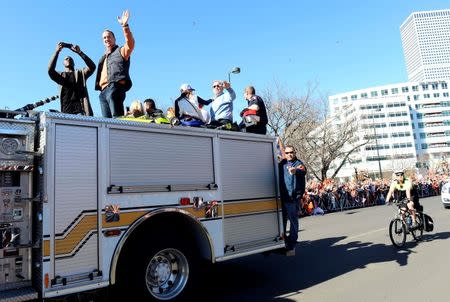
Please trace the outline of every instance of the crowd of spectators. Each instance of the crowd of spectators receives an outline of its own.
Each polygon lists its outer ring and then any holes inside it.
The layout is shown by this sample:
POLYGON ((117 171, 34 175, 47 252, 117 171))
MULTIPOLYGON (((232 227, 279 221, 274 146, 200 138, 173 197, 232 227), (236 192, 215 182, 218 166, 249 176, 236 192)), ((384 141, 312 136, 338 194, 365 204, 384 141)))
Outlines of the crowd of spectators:
MULTIPOLYGON (((322 214, 349 209, 379 205, 385 204, 386 195, 389 190, 391 179, 386 178, 373 180, 369 178, 362 180, 358 180, 354 179, 347 182, 341 182, 331 179, 327 179, 322 182, 315 180, 309 180, 306 185, 305 194, 301 200, 300 211, 299 215, 302 216, 322 214)), ((412 175, 409 177, 415 186, 418 194, 420 198, 424 197, 440 195, 441 188, 444 183, 448 179, 448 175, 438 174, 430 170, 426 176, 412 175)))

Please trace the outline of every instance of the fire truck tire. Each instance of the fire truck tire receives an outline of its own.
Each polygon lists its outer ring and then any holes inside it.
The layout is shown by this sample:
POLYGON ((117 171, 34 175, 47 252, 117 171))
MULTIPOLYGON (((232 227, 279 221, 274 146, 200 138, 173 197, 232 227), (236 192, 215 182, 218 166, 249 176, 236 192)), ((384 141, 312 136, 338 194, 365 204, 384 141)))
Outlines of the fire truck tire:
POLYGON ((148 246, 143 244, 133 255, 133 265, 129 265, 129 274, 127 274, 130 283, 127 289, 134 288, 133 292, 137 294, 143 301, 181 301, 195 289, 196 285, 197 275, 200 270, 200 260, 184 241, 175 237, 169 236, 164 239, 150 240, 158 243, 153 246, 148 246))

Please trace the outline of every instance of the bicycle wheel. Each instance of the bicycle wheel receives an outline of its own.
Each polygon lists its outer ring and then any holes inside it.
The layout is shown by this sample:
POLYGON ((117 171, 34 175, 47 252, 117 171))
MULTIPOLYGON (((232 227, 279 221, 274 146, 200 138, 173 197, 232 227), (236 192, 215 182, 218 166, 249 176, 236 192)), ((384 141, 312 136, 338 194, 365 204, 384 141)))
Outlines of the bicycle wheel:
POLYGON ((401 219, 397 218, 396 218, 392 220, 391 220, 389 228, 389 233, 391 241, 394 246, 398 248, 402 247, 405 243, 406 239, 406 228, 401 219))
POLYGON ((410 231, 413 237, 416 241, 420 241, 422 239, 423 235, 424 227, 424 223, 422 218, 422 214, 417 213, 416 216, 417 228, 416 228, 410 231))

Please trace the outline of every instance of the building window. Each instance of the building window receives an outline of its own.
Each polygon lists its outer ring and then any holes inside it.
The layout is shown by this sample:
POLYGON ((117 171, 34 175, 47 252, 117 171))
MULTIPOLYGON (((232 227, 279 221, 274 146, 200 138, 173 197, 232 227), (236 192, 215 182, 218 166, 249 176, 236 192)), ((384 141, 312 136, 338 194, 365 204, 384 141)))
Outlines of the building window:
POLYGON ((426 144, 421 144, 422 149, 427 149, 428 147, 428 145, 426 144))
POLYGON ((351 98, 351 100, 357 100, 357 95, 352 95, 351 98))
POLYGON ((422 84, 422 90, 424 91, 428 90, 428 84, 422 84))
POLYGON ((412 91, 418 91, 418 86, 416 85, 414 86, 412 86, 412 91))
POLYGON ((435 98, 437 98, 441 95, 438 93, 434 93, 433 96, 435 98))
POLYGON ((424 98, 430 98, 430 94, 424 94, 424 98))
POLYGON ((424 123, 420 122, 418 124, 418 128, 424 128, 424 123))
POLYGON ((423 139, 427 136, 426 135, 425 133, 420 133, 420 138, 423 139))
POLYGON ((438 88, 438 84, 437 83, 433 83, 432 85, 432 89, 435 90, 439 89, 438 88))
POLYGON ((366 93, 361 93, 361 98, 366 99, 368 98, 368 94, 366 93))
POLYGON ((398 94, 398 88, 392 88, 391 91, 392 94, 398 94))
POLYGON ((449 97, 449 93, 448 92, 444 92, 443 95, 443 97, 449 97))
POLYGON ((387 89, 383 89, 382 91, 381 89, 381 95, 383 96, 388 95, 388 90, 387 89))
POLYGON ((372 91, 371 93, 371 97, 377 97, 378 96, 378 92, 376 91, 372 91))
POLYGON ((417 119, 421 119, 423 117, 423 113, 417 113, 416 116, 417 119))
POLYGON ((419 97, 419 95, 415 95, 413 96, 414 100, 419 100, 420 95, 419 97))
POLYGON ((409 92, 409 88, 407 87, 402 87, 402 92, 405 93, 409 92))
POLYGON ((342 97, 342 101, 345 102, 349 101, 348 100, 348 97, 342 97))
POLYGON ((448 89, 447 83, 442 83, 441 85, 442 89, 448 89))

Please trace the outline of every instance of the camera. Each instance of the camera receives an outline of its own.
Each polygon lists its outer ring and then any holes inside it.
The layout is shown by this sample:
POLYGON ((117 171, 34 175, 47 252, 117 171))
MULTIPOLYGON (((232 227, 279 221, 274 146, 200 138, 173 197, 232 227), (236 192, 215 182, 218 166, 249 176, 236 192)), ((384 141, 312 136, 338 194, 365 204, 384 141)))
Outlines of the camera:
POLYGON ((63 42, 60 43, 62 47, 71 48, 72 46, 72 44, 63 42))

